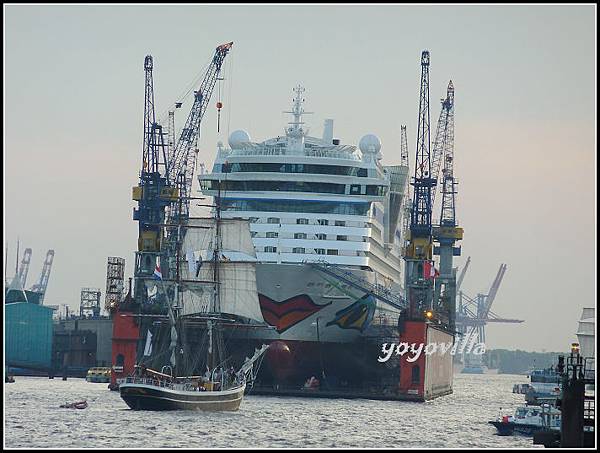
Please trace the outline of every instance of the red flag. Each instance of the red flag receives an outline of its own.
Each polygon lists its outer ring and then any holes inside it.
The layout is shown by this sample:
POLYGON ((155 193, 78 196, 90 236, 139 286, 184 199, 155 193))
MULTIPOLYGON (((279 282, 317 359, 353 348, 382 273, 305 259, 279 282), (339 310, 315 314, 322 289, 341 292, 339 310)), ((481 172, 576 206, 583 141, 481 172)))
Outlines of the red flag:
POLYGON ((423 266, 424 276, 425 279, 433 279, 439 276, 439 272, 434 266, 434 262, 432 261, 425 261, 423 266))

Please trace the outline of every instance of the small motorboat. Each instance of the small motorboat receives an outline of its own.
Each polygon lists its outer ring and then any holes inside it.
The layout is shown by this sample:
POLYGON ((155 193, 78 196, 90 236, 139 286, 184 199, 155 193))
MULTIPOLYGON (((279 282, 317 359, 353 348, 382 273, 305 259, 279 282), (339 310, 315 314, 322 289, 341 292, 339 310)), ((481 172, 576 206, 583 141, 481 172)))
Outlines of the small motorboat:
POLYGON ((541 406, 521 406, 516 409, 514 416, 510 415, 506 415, 498 416, 496 420, 487 422, 497 427, 498 435, 504 436, 516 434, 531 435, 538 431, 560 431, 561 423, 561 412, 556 408, 548 404, 544 404, 541 406))
POLYGON ((88 405, 86 399, 82 401, 70 403, 66 403, 62 405, 60 405, 60 408, 80 409, 86 409, 88 405))

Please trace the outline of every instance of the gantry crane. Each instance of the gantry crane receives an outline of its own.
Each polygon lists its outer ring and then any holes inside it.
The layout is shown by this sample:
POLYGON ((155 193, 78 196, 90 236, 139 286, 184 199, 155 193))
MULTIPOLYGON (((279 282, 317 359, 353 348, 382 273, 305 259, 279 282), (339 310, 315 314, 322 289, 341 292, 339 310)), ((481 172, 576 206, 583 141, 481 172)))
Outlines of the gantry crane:
POLYGON ((491 310, 492 305, 497 295, 501 283, 507 268, 507 264, 501 264, 497 274, 492 284, 488 294, 479 294, 474 298, 468 296, 462 291, 459 292, 459 300, 456 323, 457 329, 464 334, 468 334, 468 338, 473 338, 472 341, 485 342, 486 338, 485 333, 485 327, 487 323, 520 323, 524 322, 523 320, 500 317, 491 310))
POLYGON ((424 50, 421 55, 421 74, 419 112, 414 176, 410 184, 413 186, 410 227, 407 239, 408 243, 404 249, 403 257, 405 261, 405 285, 408 303, 408 319, 414 319, 421 318, 424 311, 433 307, 433 279, 423 277, 426 264, 431 264, 432 256, 432 190, 435 186, 437 180, 431 176, 430 129, 429 92, 429 74, 430 56, 429 51, 424 50))

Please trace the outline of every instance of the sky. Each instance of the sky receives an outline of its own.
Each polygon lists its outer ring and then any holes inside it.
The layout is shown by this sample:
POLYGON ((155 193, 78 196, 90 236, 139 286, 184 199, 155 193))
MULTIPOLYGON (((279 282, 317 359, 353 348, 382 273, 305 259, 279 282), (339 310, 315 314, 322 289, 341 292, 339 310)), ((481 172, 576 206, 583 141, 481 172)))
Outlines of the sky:
MULTIPOLYGON (((227 142, 228 132, 245 128, 255 142, 282 134, 293 97, 292 88, 300 82, 305 88, 305 109, 315 113, 304 117, 311 135, 321 136, 324 118, 334 118, 334 135, 344 144, 356 144, 364 134, 374 133, 381 139, 384 165, 400 164, 400 124, 407 124, 412 171, 416 141, 421 51, 430 50, 431 139, 449 79, 455 86, 455 175, 458 179, 457 218, 464 231, 462 254, 454 263, 461 268, 469 255, 472 262, 461 288, 468 294, 487 293, 501 263, 508 267, 492 309, 502 317, 524 319, 523 324, 490 324, 486 331, 486 347, 543 351, 565 351, 574 340, 582 308, 596 305, 596 7, 592 5, 156 5, 4 5, 4 237, 8 279, 14 275, 16 244, 34 249, 27 287, 38 280, 47 249, 55 249, 55 258, 44 304, 65 304, 78 311, 81 287, 101 287, 104 302, 107 256, 126 258, 126 276, 132 276, 138 224, 132 220, 131 188, 138 183, 142 146, 145 54, 153 55, 157 113, 165 113, 205 68, 219 43, 235 42, 225 62, 220 130, 213 101, 202 122, 199 159, 212 169, 217 141, 227 142)), ((183 126, 190 102, 176 113, 177 127, 183 126)))

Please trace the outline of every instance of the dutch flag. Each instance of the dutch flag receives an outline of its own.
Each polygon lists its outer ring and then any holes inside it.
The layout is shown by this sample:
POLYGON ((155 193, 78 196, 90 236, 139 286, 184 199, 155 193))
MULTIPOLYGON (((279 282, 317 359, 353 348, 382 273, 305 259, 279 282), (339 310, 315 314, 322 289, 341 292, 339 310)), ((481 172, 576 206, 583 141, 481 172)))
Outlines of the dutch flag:
POLYGON ((158 280, 162 280, 162 274, 160 268, 161 267, 157 264, 153 274, 154 279, 158 280))

